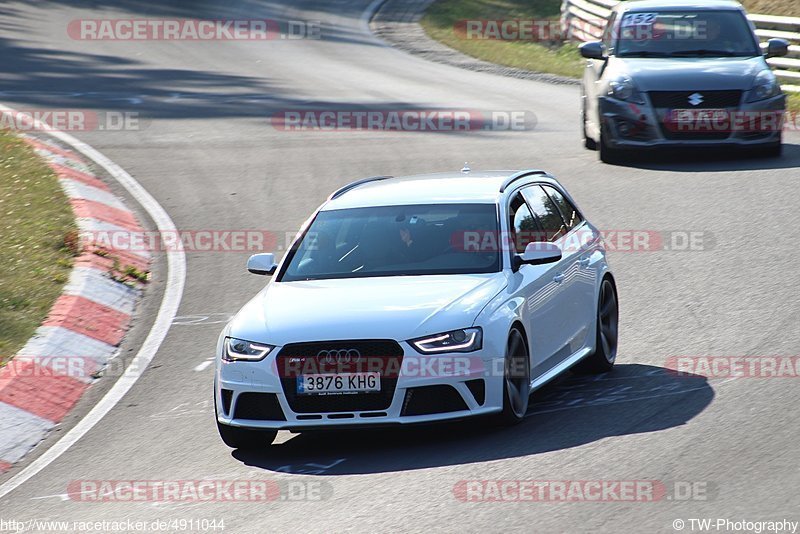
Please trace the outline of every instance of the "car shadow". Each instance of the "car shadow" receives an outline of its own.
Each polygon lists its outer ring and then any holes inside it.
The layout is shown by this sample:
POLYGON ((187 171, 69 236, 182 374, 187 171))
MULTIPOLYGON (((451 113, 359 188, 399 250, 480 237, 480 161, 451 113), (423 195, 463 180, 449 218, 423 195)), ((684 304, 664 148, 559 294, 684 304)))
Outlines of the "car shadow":
POLYGON ((672 149, 668 150, 648 151, 630 154, 625 161, 621 162, 616 166, 658 171, 685 172, 713 172, 780 169, 796 168, 800 166, 800 145, 785 143, 782 156, 778 157, 762 157, 753 152, 734 147, 715 149, 692 149, 682 150, 672 149))
POLYGON ((411 470, 442 466, 465 464, 526 456, 576 447, 608 437, 662 431, 685 424, 704 410, 712 401, 715 393, 704 376, 680 374, 665 368, 639 364, 617 365, 613 372, 591 377, 568 375, 533 394, 527 417, 520 425, 505 428, 495 427, 481 420, 405 428, 346 430, 295 434, 288 441, 271 445, 263 451, 234 450, 231 455, 245 465, 270 471, 320 475, 362 474, 411 470))

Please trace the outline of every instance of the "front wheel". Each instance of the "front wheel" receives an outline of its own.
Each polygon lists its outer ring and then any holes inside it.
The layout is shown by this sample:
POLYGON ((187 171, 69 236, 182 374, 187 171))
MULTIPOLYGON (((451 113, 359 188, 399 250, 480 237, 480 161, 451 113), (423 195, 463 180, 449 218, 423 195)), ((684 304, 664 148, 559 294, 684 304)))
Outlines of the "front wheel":
POLYGON ((263 448, 271 444, 277 435, 277 431, 271 430, 253 429, 229 426, 217 422, 218 431, 224 443, 231 448, 249 450, 263 448))
POLYGON ((512 425, 520 423, 524 418, 528 408, 530 392, 530 371, 527 347, 522 333, 516 327, 509 334, 505 358, 504 377, 503 409, 499 418, 501 424, 512 425))
POLYGON ((597 151, 597 144, 595 140, 588 135, 587 124, 587 119, 585 105, 581 112, 582 120, 582 126, 584 143, 584 147, 589 150, 593 151, 597 151))
POLYGON ((586 374, 597 374, 607 372, 613 368, 617 356, 618 336, 618 322, 619 318, 617 294, 614 284, 610 278, 605 278, 601 285, 597 311, 597 322, 595 346, 594 352, 587 356, 573 368, 576 372, 586 374))
POLYGON ((774 144, 765 146, 766 147, 761 147, 756 150, 756 156, 766 158, 777 158, 782 156, 783 148, 782 142, 774 144))
POLYGON ((599 157, 602 162, 608 164, 615 164, 622 163, 623 159, 622 151, 618 149, 609 147, 605 139, 605 135, 601 134, 599 145, 599 157))

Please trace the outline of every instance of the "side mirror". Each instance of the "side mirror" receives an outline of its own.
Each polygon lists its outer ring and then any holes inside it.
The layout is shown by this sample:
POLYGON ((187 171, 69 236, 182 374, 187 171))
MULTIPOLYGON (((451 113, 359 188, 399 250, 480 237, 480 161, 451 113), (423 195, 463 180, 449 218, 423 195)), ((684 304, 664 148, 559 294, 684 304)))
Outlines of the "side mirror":
POLYGON ((580 45, 579 49, 581 56, 587 59, 605 60, 606 56, 604 46, 601 41, 590 41, 592 42, 587 42, 580 45))
POLYGON ((260 275, 270 275, 274 274, 277 268, 277 265, 275 261, 274 254, 270 253, 260 253, 251 256, 248 260, 247 264, 247 268, 250 273, 260 275))
POLYGON ((521 255, 515 255, 513 262, 513 270, 516 271, 523 265, 539 265, 557 262, 562 259, 562 252, 559 246, 553 243, 547 242, 534 242, 527 244, 525 252, 521 255))
POLYGON ((776 57, 783 57, 789 54, 789 42, 783 39, 777 38, 773 38, 768 41, 767 45, 766 56, 767 58, 776 57))

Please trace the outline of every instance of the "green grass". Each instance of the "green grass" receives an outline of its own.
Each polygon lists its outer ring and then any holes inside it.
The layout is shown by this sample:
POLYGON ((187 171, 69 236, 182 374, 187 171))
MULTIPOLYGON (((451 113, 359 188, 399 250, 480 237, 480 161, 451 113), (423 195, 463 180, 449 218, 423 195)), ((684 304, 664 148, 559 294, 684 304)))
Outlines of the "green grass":
MULTIPOLYGON (((438 0, 429 7, 420 24, 430 37, 475 58, 499 64, 538 72, 551 73, 574 78, 581 77, 584 64, 574 43, 562 44, 550 44, 516 41, 466 39, 453 30, 458 21, 509 19, 557 20, 560 16, 561 0, 438 0)), ((800 3, 795 0, 752 0, 743 2, 753 12, 760 12, 757 8, 770 8, 770 14, 790 14, 800 13, 800 3)), ((789 108, 800 113, 800 94, 790 94, 789 108)))
POLYGON ((800 112, 800 93, 788 93, 788 109, 794 112, 800 112))
POLYGON ((23 346, 46 316, 68 278, 72 266, 76 243, 76 229, 71 208, 52 171, 33 151, 28 145, 7 131, 0 130, 0 365, 4 364, 23 346))
POLYGON ((583 63, 577 51, 577 45, 573 43, 548 45, 532 42, 467 39, 460 36, 453 30, 457 21, 481 19, 559 19, 561 0, 439 0, 430 6, 420 23, 430 37, 473 57, 499 64, 533 71, 549 73, 576 78, 581 75, 583 63))

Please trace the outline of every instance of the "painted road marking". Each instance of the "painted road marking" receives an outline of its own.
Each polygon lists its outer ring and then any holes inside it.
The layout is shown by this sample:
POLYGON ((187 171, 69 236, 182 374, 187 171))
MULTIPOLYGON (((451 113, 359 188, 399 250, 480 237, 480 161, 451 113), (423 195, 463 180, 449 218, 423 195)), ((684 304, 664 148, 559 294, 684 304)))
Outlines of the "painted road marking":
MULTIPOLYGON (((91 411, 49 449, 24 469, 0 486, 0 499, 44 469, 68 450, 98 423, 126 394, 142 375, 154 357, 166 336, 177 313, 183 293, 186 276, 186 259, 183 250, 174 250, 166 253, 167 263, 167 276, 164 284, 165 290, 156 318, 146 339, 124 373, 91 411)), ((54 131, 50 135, 68 145, 101 167, 129 192, 134 199, 142 206, 154 222, 159 232, 166 233, 177 233, 177 228, 167 212, 144 187, 122 168, 91 146, 64 132, 54 131)), ((17 113, 12 109, 0 103, 0 112, 17 113)), ((44 130, 46 126, 37 120, 34 127, 44 130)))
POLYGON ((194 368, 194 371, 199 372, 203 371, 214 363, 214 359, 213 357, 206 360, 198 365, 194 368))

